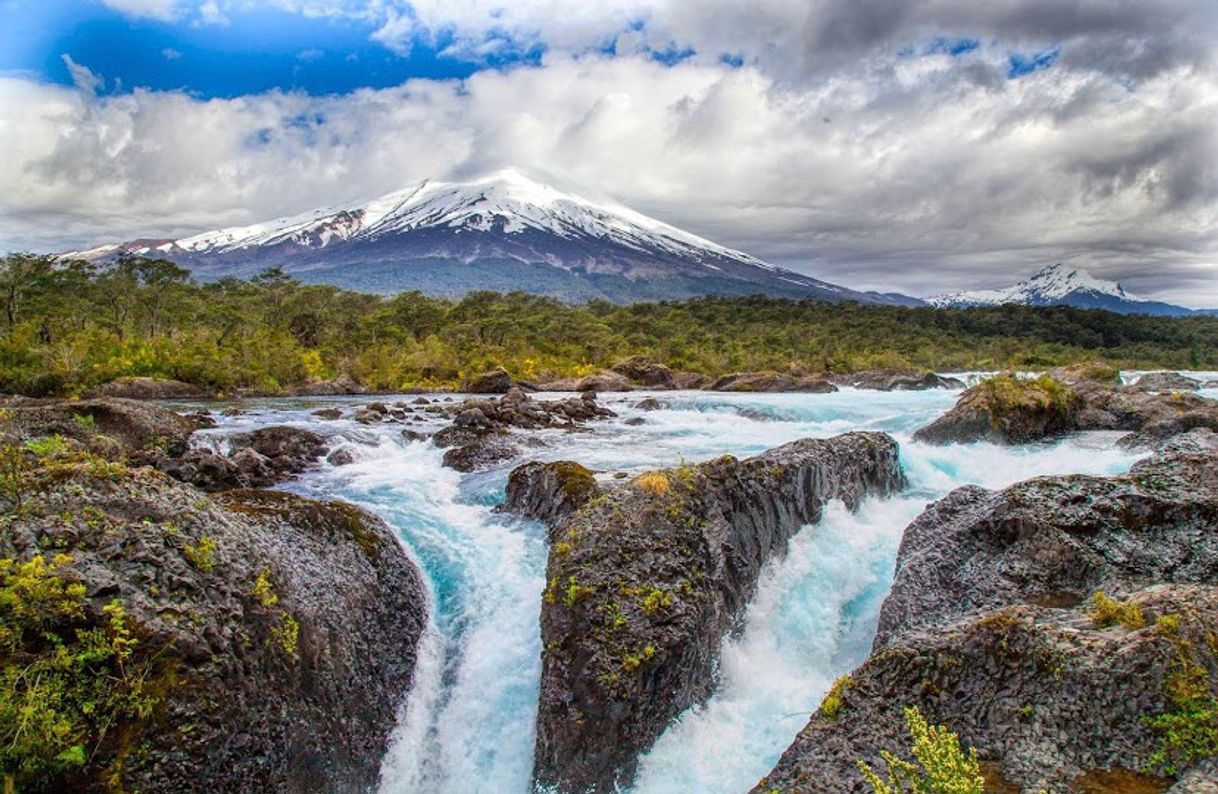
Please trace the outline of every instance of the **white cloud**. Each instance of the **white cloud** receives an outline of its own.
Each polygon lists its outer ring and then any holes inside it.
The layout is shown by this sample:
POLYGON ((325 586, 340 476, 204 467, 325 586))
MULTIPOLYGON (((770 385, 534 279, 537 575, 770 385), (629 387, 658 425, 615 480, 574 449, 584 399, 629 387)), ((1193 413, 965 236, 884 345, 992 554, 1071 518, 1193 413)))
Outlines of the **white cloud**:
POLYGON ((178 50, 171 48, 164 48, 161 52, 162 56, 167 60, 171 61, 181 59, 183 54, 178 50))
POLYGON ((178 0, 102 0, 103 4, 121 13, 134 17, 152 18, 164 21, 170 21, 176 18, 178 10, 178 0))
POLYGON ((61 59, 65 65, 74 84, 77 89, 88 94, 96 94, 104 84, 104 80, 97 75, 88 68, 74 61, 69 54, 61 54, 61 59))

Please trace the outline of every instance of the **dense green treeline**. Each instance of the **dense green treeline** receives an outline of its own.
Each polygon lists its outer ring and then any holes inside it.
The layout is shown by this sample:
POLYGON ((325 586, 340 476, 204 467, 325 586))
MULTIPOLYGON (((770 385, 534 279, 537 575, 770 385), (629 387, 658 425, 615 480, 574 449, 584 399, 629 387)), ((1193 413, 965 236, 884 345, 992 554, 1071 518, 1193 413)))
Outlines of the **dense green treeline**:
POLYGON ((473 293, 460 300, 433 299, 416 292, 383 296, 299 283, 274 269, 251 279, 194 284, 187 271, 165 260, 127 258, 108 268, 15 253, 0 262, 0 391, 34 394, 73 394, 126 374, 174 378, 224 391, 244 388, 273 391, 347 374, 370 389, 453 388, 467 375, 501 364, 519 378, 538 380, 587 374, 628 355, 647 355, 678 369, 715 374, 744 370, 848 371, 875 367, 906 366, 944 370, 983 368, 1040 368, 1101 357, 1126 368, 1218 368, 1218 318, 1133 316, 1067 308, 998 307, 963 310, 864 306, 766 298, 701 298, 678 303, 564 305, 557 300, 524 294, 473 293))

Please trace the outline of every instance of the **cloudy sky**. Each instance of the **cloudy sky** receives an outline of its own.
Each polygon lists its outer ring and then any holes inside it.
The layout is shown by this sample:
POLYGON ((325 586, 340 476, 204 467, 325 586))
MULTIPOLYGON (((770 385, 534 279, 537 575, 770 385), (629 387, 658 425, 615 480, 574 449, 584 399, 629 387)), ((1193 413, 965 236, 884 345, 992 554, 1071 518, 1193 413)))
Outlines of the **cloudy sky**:
POLYGON ((54 250, 140 236, 169 236, 284 215, 388 192, 425 177, 465 176, 510 165, 623 203, 762 258, 856 288, 898 290, 917 295, 1006 283, 1060 260, 1121 281, 1136 294, 1198 306, 1218 306, 1218 1, 1197 0, 429 0, 0 0, 0 250, 54 250))

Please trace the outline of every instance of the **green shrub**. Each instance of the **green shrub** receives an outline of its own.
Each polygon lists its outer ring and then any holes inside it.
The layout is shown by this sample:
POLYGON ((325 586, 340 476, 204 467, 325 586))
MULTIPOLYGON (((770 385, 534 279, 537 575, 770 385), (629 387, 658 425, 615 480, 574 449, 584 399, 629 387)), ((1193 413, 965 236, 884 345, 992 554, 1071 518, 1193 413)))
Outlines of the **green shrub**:
POLYGON ((7 785, 38 784, 43 786, 60 774, 84 764, 104 739, 107 731, 126 721, 147 719, 158 701, 151 688, 152 658, 143 652, 121 603, 112 599, 99 616, 88 612, 84 586, 71 578, 69 555, 57 555, 48 562, 41 554, 24 563, 10 558, 0 559, 0 719, 0 770, 7 785))
POLYGON ((888 768, 888 781, 883 780, 868 764, 861 760, 856 762, 866 781, 877 794, 983 794, 985 784, 975 748, 970 748, 967 754, 961 750, 958 737, 945 726, 933 726, 928 724, 917 707, 907 707, 904 713, 913 742, 910 749, 914 762, 906 761, 887 751, 882 751, 881 755, 888 768))

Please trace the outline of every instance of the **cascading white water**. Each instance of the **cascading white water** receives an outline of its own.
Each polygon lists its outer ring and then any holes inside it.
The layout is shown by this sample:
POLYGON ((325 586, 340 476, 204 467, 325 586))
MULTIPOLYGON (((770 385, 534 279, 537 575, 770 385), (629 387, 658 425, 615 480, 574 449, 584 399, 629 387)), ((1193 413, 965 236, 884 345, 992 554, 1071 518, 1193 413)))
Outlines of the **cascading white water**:
MULTIPOLYGON (((543 432, 547 446, 529 450, 538 459, 573 459, 600 471, 635 471, 730 453, 744 457, 801 437, 824 437, 854 429, 886 430, 898 438, 911 488, 894 499, 866 501, 855 514, 831 504, 821 522, 796 536, 786 557, 767 564, 740 634, 724 643, 719 690, 707 703, 680 716, 641 761, 634 794, 742 792, 766 774, 817 705, 833 679, 863 661, 870 645, 880 604, 888 589, 902 529, 930 502, 965 482, 997 488, 1041 473, 1118 473, 1138 457, 1113 445, 1114 435, 1093 434, 1049 444, 1012 448, 978 445, 931 447, 910 442, 908 434, 952 406, 958 394, 944 391, 888 393, 847 390, 829 395, 730 395, 695 393, 656 393, 666 408, 648 413, 632 407, 644 394, 602 396, 621 416, 580 433, 543 432), (639 416, 646 424, 628 427, 623 420, 639 416)), ((395 527, 429 582, 432 620, 419 655, 415 682, 383 766, 382 794, 481 792, 528 794, 530 782, 540 664, 539 614, 546 553, 541 526, 493 513, 509 469, 463 476, 441 466, 441 453, 426 442, 405 442, 394 425, 365 427, 344 421, 319 423, 300 401, 287 401, 225 421, 217 436, 241 427, 278 423, 301 424, 351 442, 355 464, 321 469, 290 486, 310 494, 344 498, 374 509, 395 527)))

